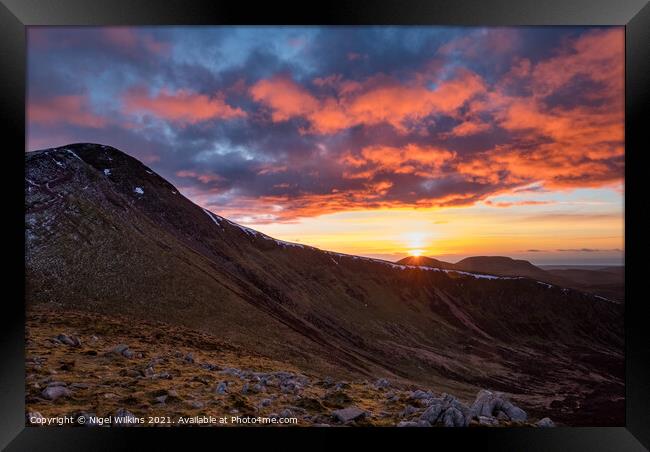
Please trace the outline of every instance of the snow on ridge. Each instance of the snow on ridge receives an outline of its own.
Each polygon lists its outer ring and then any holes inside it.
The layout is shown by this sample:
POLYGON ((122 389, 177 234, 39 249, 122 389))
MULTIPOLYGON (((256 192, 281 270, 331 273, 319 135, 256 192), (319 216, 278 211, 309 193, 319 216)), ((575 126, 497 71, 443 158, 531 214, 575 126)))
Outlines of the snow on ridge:
POLYGON ((594 297, 595 298, 608 302, 615 304, 622 304, 622 302, 609 299, 605 297, 598 295, 593 295, 594 297))
POLYGON ((103 173, 107 176, 111 175, 111 170, 109 169, 105 169, 104 168, 103 173))
POLYGON ((76 158, 83 162, 83 161, 75 152, 71 150, 66 148, 64 151, 70 154, 76 158))
MULTIPOLYGON (((282 247, 286 247, 288 246, 293 247, 306 248, 305 245, 299 244, 300 243, 289 242, 273 238, 265 234, 247 227, 231 221, 226 219, 226 221, 233 226, 237 227, 248 235, 261 238, 265 240, 269 240, 273 241, 278 245, 282 247)), ((309 248, 316 249, 316 248, 309 246, 306 247, 309 248)))
POLYGON ((138 194, 143 195, 144 193, 143 189, 140 187, 135 187, 134 190, 134 192, 138 194))
POLYGON ((218 219, 216 218, 217 216, 208 210, 207 209, 203 208, 204 212, 210 217, 215 224, 223 229, 223 228, 218 219))

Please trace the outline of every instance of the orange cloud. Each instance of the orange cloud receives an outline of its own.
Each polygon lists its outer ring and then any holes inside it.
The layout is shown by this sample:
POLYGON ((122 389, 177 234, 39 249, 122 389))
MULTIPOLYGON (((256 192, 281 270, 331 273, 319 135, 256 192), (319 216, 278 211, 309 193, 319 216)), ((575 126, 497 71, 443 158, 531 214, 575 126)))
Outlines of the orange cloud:
POLYGON ((456 154, 450 150, 413 144, 409 144, 403 147, 379 146, 371 146, 363 148, 358 156, 348 153, 341 157, 340 162, 351 168, 344 173, 344 177, 351 179, 370 178, 380 171, 400 174, 412 174, 425 177, 430 177, 438 173, 442 165, 456 158, 456 154))
POLYGON ((46 125, 53 125, 66 124, 84 127, 99 128, 105 126, 108 122, 106 118, 92 112, 89 107, 87 98, 82 95, 62 95, 36 101, 29 101, 27 107, 27 116, 30 123, 46 125))
POLYGON ((624 78, 623 29, 588 32, 570 42, 553 57, 533 65, 529 60, 519 60, 510 72, 483 101, 471 104, 472 114, 483 113, 491 114, 498 126, 513 134, 515 138, 512 144, 498 146, 458 164, 458 172, 474 181, 489 184, 525 184, 538 181, 548 188, 596 187, 622 180, 624 164, 624 95, 623 86, 624 78), (587 93, 576 93, 573 97, 557 99, 557 94, 572 83, 577 77, 596 83, 587 93), (528 94, 520 96, 510 94, 511 88, 517 84, 528 86, 528 94))
POLYGON ((456 78, 442 82, 434 90, 418 84, 411 85, 399 83, 395 80, 383 77, 370 79, 363 83, 343 81, 338 76, 315 79, 314 84, 321 87, 326 86, 335 88, 337 95, 318 98, 286 76, 278 76, 260 81, 251 87, 250 92, 252 98, 270 108, 272 121, 276 122, 285 121, 292 118, 303 118, 311 125, 305 132, 324 134, 334 133, 344 129, 359 125, 375 125, 387 122, 400 131, 406 131, 406 122, 419 120, 435 112, 453 115, 457 109, 470 99, 485 90, 484 83, 478 75, 467 70, 459 71, 456 78))
POLYGON ((223 179, 220 176, 212 173, 205 173, 188 170, 180 170, 175 173, 177 177, 187 178, 191 178, 196 179, 205 184, 221 180, 223 179))
POLYGON ((154 96, 150 96, 142 89, 135 89, 127 92, 123 100, 125 111, 129 113, 147 113, 166 120, 182 123, 195 123, 212 119, 232 119, 246 116, 245 112, 239 108, 232 107, 225 102, 221 93, 217 93, 214 97, 195 93, 182 89, 174 92, 164 89, 154 96))
POLYGON ((552 204, 552 201, 544 201, 530 200, 510 202, 494 202, 490 200, 487 200, 483 203, 490 206, 503 208, 507 207, 520 206, 541 205, 552 204))

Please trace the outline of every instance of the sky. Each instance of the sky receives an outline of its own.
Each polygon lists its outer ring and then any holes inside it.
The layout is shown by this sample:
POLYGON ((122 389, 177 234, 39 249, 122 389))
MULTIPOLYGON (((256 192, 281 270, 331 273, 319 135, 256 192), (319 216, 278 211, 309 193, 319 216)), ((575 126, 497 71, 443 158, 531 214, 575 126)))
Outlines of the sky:
POLYGON ((620 27, 198 27, 28 27, 27 152, 81 141, 111 145, 139 159, 175 185, 188 198, 211 211, 272 236, 335 251, 392 260, 419 254, 455 261, 473 255, 505 255, 542 264, 622 264, 624 247, 624 29, 620 27))

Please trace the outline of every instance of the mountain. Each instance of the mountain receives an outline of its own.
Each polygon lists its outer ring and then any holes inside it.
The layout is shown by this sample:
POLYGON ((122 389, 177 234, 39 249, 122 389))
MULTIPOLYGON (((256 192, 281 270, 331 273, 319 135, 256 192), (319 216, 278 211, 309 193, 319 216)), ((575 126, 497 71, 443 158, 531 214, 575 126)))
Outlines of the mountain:
POLYGON ((455 264, 439 260, 434 258, 423 256, 409 256, 402 259, 397 262, 399 264, 415 266, 425 266, 434 268, 445 269, 456 269, 460 270, 455 264))
MULTIPOLYGON (((25 153, 26 302, 28 314, 47 308, 67 315, 89 313, 107 318, 129 319, 131 326, 119 333, 145 339, 139 331, 139 322, 159 322, 172 328, 184 328, 218 339, 225 349, 236 348, 245 359, 267 359, 319 375, 355 380, 384 377, 401 384, 446 391, 469 400, 481 387, 506 392, 530 413, 575 425, 622 425, 624 409, 623 350, 623 306, 580 291, 540 283, 534 279, 505 277, 399 264, 333 252, 277 240, 223 218, 192 203, 171 184, 142 163, 113 147, 85 143, 25 153)), ((156 334, 164 338, 165 326, 156 334)))

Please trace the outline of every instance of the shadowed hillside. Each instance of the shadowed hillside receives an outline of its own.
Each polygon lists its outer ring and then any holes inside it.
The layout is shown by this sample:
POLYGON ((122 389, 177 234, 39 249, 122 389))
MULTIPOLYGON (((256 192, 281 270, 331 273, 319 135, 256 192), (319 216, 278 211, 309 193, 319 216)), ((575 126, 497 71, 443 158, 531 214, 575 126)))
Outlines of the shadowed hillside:
POLYGON ((422 385, 470 399, 482 387, 506 392, 531 414, 548 415, 567 424, 620 425, 623 421, 623 343, 622 306, 576 290, 545 284, 533 279, 411 266, 329 252, 302 245, 279 241, 202 209, 180 194, 177 189, 142 163, 111 147, 91 144, 78 144, 26 154, 25 195, 27 298, 28 310, 35 306, 132 318, 135 331, 140 319, 165 323, 210 335, 238 349, 312 373, 354 379, 386 377, 401 383, 422 385))

